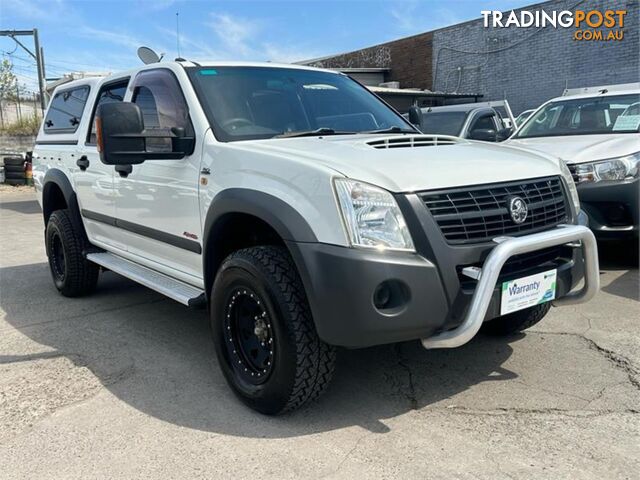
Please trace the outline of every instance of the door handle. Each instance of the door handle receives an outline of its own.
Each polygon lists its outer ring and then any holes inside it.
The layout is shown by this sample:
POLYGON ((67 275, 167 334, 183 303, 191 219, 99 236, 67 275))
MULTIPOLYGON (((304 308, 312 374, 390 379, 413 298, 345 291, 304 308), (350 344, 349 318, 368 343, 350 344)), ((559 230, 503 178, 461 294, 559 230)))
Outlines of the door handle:
POLYGON ((80 169, 80 170, 84 171, 89 167, 90 163, 86 155, 82 155, 76 162, 76 164, 80 169))

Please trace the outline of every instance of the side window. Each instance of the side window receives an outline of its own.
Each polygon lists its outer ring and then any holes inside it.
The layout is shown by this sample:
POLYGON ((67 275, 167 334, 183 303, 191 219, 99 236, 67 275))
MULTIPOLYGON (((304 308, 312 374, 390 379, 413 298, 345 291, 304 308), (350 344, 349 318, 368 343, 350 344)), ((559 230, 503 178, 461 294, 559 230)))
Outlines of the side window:
POLYGON ((495 124, 491 115, 485 115, 475 120, 470 130, 485 129, 490 129, 495 130, 496 128, 495 124))
POLYGON ((79 125, 88 96, 90 90, 89 86, 82 86, 69 89, 57 93, 51 101, 44 123, 44 132, 52 134, 59 133, 72 133, 76 131, 79 125))
POLYGON ((110 83, 101 87, 95 104, 93 108, 91 123, 91 128, 87 139, 87 143, 95 145, 96 141, 96 136, 95 117, 98 106, 103 104, 123 101, 128 83, 129 79, 124 80, 113 83, 110 83))
MULTIPOLYGON (((193 128, 189 118, 187 105, 178 82, 173 73, 165 69, 142 71, 135 79, 132 101, 138 105, 142 112, 145 129, 166 131, 174 127, 183 129, 188 136, 193 136, 193 128)), ((147 138, 147 151, 170 152, 172 147, 170 138, 147 138)))

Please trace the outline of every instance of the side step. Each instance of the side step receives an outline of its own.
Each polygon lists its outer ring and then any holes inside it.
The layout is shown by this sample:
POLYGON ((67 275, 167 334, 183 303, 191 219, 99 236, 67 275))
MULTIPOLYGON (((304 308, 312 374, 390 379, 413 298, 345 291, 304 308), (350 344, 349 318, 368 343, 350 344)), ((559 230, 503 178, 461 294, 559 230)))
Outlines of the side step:
POLYGON ((158 292, 185 305, 192 307, 197 307, 204 306, 206 301, 204 291, 200 289, 130 261, 111 253, 105 252, 103 253, 90 253, 85 256, 88 260, 121 275, 158 292))

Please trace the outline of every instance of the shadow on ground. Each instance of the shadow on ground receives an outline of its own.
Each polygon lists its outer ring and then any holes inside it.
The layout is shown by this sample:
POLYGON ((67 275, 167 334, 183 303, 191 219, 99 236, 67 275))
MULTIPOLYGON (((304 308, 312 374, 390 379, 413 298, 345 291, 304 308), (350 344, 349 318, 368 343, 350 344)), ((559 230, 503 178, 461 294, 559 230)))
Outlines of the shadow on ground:
POLYGON ((111 273, 102 274, 97 293, 87 298, 71 299, 61 297, 52 286, 46 262, 0 269, 0 306, 6 313, 6 321, 20 332, 50 350, 42 354, 0 356, 0 363, 10 363, 65 355, 77 365, 89 368, 105 387, 120 399, 138 410, 168 422, 191 428, 233 435, 267 437, 290 437, 355 425, 380 433, 388 431, 382 420, 444 400, 481 382, 516 378, 515 374, 501 367, 513 350, 507 341, 480 337, 461 349, 453 350, 425 351, 417 342, 340 352, 337 372, 330 389, 320 402, 287 416, 287 421, 262 416, 249 410, 233 397, 218 368, 210 338, 206 312, 188 309, 128 280, 111 273))
POLYGON ((16 213, 25 214, 33 214, 40 213, 41 209, 39 205, 36 201, 30 200, 23 200, 25 201, 2 202, 2 209, 9 210, 16 213))
POLYGON ((630 241, 622 242, 603 242, 599 244, 599 257, 601 269, 624 271, 626 272, 619 276, 613 281, 601 289, 610 294, 638 301, 640 301, 640 287, 638 270, 639 258, 639 249, 638 242, 630 241))
MULTIPOLYGON (((88 368, 113 395, 139 411, 167 422, 194 429, 238 436, 277 438, 301 436, 356 425, 378 434, 388 431, 385 421, 410 411, 443 402, 483 382, 498 382, 516 378, 517 374, 502 367, 513 352, 511 345, 522 337, 496 339, 480 336, 460 349, 427 351, 416 342, 351 351, 342 350, 333 384, 320 402, 280 419, 264 417, 247 409, 235 398, 226 384, 216 362, 205 311, 191 310, 139 285, 111 273, 101 275, 98 291, 88 298, 70 299, 60 296, 52 285, 47 264, 43 262, 0 269, 0 307, 6 314, 5 321, 23 335, 40 345, 24 347, 21 335, 2 335, 7 354, 0 357, 0 365, 64 356, 77 366, 88 368), (13 352, 30 350, 36 352, 20 355, 13 352)), ((622 275, 609 288, 630 298, 637 298, 637 269, 622 275)), ((615 249, 601 252, 606 268, 628 269, 628 256, 615 249)), ((23 213, 39 213, 36 202, 4 202, 1 208, 23 213)))

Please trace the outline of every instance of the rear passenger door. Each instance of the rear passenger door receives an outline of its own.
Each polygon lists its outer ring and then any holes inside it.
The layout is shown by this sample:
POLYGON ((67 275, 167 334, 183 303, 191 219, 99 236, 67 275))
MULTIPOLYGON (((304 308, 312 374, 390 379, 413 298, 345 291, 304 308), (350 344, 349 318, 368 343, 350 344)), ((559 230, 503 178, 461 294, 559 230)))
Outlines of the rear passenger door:
POLYGON ((114 181, 114 167, 101 163, 96 144, 95 121, 95 114, 98 106, 102 104, 123 101, 127 88, 129 77, 109 81, 101 86, 92 107, 90 123, 87 129, 86 137, 82 141, 82 146, 79 150, 79 158, 76 165, 75 181, 79 204, 89 238, 97 245, 125 250, 126 248, 121 241, 119 230, 115 226, 115 218, 116 208, 115 201, 117 194, 114 181))
MULTIPOLYGON (((155 160, 151 158, 141 164, 133 165, 131 173, 116 176, 118 194, 116 202, 116 214, 129 253, 138 257, 139 262, 198 286, 202 281, 202 275, 199 202, 198 191, 200 167, 200 155, 194 154, 178 160, 155 160)), ((194 130, 189 114, 189 109, 180 85, 174 73, 165 67, 141 71, 132 81, 131 101, 140 107, 143 117, 145 130, 150 131, 158 129, 165 131, 171 128, 183 129, 186 136, 194 137, 194 130)), ((172 152, 171 140, 167 138, 147 139, 146 148, 149 152, 172 152)))

